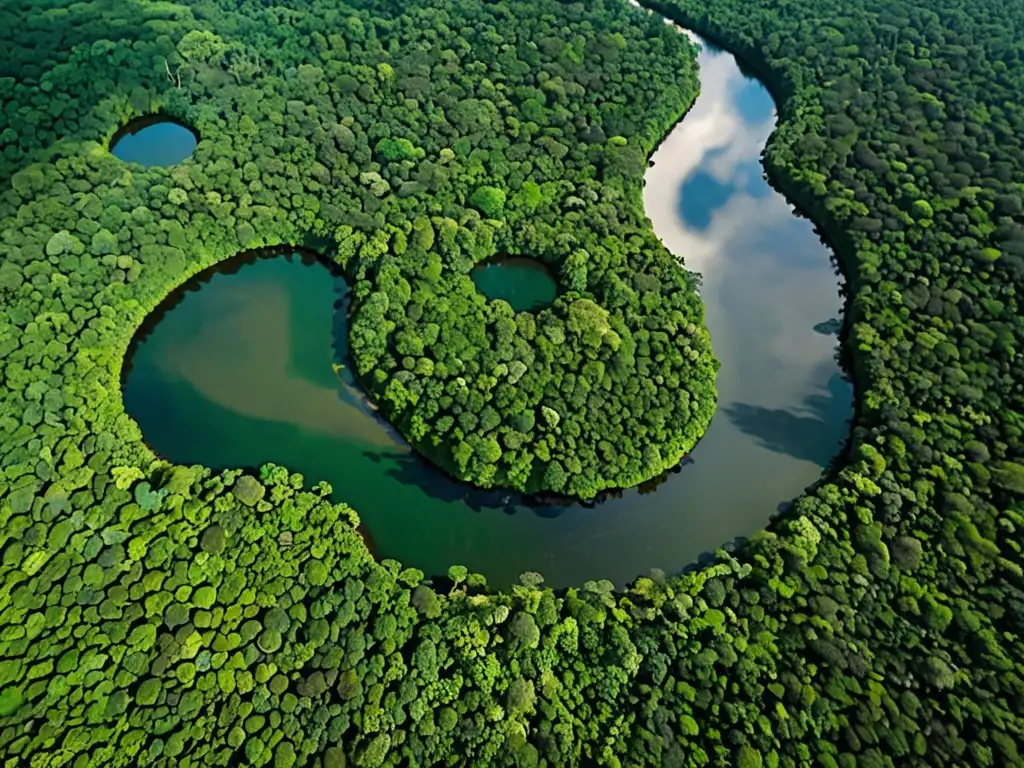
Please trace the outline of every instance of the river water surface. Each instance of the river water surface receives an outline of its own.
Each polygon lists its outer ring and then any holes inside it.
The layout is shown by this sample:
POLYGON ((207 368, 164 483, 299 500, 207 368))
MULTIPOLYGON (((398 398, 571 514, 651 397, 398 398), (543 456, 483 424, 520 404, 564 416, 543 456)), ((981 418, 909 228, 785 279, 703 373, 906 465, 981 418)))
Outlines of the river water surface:
POLYGON ((176 462, 221 467, 254 466, 271 460, 303 473, 310 483, 326 479, 359 513, 378 553, 436 575, 459 563, 499 586, 513 582, 523 570, 541 571, 553 587, 605 578, 621 585, 656 567, 672 572, 737 536, 748 536, 766 524, 776 509, 816 480, 847 434, 853 395, 834 358, 836 337, 820 332, 820 324, 840 315, 842 304, 830 256, 808 221, 793 215, 790 205, 764 182, 759 155, 774 125, 775 109, 765 88, 743 74, 732 55, 704 47, 700 56, 701 94, 692 110, 657 149, 646 177, 645 205, 659 238, 693 270, 703 274, 702 296, 720 370, 718 410, 707 433, 682 471, 594 506, 527 508, 500 493, 484 493, 450 480, 418 457, 366 405, 346 368, 345 283, 315 261, 297 256, 237 261, 200 277, 175 294, 134 343, 125 377, 125 403, 153 450, 176 462))

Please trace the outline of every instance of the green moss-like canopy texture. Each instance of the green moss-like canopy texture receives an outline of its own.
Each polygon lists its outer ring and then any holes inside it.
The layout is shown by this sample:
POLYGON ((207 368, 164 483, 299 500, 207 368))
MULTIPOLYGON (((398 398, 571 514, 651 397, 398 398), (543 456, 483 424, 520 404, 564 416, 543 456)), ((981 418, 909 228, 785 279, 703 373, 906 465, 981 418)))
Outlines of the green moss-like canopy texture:
MULTIPOLYGON (((77 72, 54 70, 8 88, 13 105, 46 99, 41 121, 60 109, 55 140, 102 138, 133 113, 165 110, 194 126, 203 140, 191 159, 167 173, 127 168, 80 141, 57 150, 70 166, 35 163, 47 135, 16 124, 10 154, 16 200, 52 233, 44 248, 62 272, 107 269, 144 308, 198 266, 248 248, 298 241, 323 243, 334 253, 352 282, 351 348, 357 373, 388 417, 413 444, 449 472, 480 486, 559 492, 590 499, 604 489, 635 485, 675 465, 705 431, 714 409, 715 364, 692 277, 654 237, 639 201, 645 157, 697 93, 690 43, 669 28, 651 35, 627 9, 571 10, 554 2, 526 12, 473 4, 464 9, 382 7, 361 13, 338 2, 302 4, 284 20, 253 5, 257 26, 228 4, 200 25, 185 6, 173 6, 177 21, 151 24, 154 37, 144 53, 121 51, 117 43, 91 39, 74 48, 77 72), (475 264, 503 252, 536 254, 558 272, 565 289, 555 305, 534 315, 484 299, 468 275, 475 264), (112 95, 101 86, 111 78, 121 83, 112 95), (63 198, 58 176, 79 204, 63 198)), ((32 240, 11 242, 31 259, 32 240)))
MULTIPOLYGON (((600 582, 554 594, 535 573, 500 595, 458 566, 443 587, 390 560, 375 564, 355 531, 356 515, 281 467, 265 466, 258 477, 155 463, 119 402, 118 375, 131 332, 175 283, 206 265, 253 246, 335 235, 365 309, 411 292, 391 334, 429 326, 429 254, 442 254, 439 279, 460 310, 490 313, 491 325, 452 319, 500 337, 501 307, 472 300, 465 265, 504 246, 541 255, 563 274, 564 331, 574 322, 591 370, 610 352, 616 290, 626 297, 618 318, 634 335, 636 364, 664 365, 666 326, 647 328, 626 309, 651 318, 672 304, 696 326, 691 344, 706 345, 686 278, 653 242, 635 205, 645 153, 693 97, 692 51, 661 23, 617 3, 369 4, 358 11, 333 3, 125 2, 5 4, 0 11, 0 178, 0 697, 0 753, 10 765, 539 766, 902 766, 1021 765, 1024 477, 1020 289, 1024 240, 1020 41, 1024 9, 1001 3, 793 0, 781 14, 776 0, 684 0, 664 9, 742 52, 782 97, 780 128, 765 157, 770 176, 829 230, 851 277, 851 335, 861 412, 851 457, 837 475, 797 501, 786 521, 710 566, 683 576, 640 578, 623 594, 600 582), (194 159, 168 171, 125 167, 96 144, 125 119, 157 108, 185 118, 204 135, 194 159), (502 92, 524 116, 487 131, 508 147, 464 145, 447 112, 468 99, 499 105, 502 92), (641 278, 601 293, 604 279, 627 253, 641 278), (531 132, 529 157, 510 160, 515 130, 531 132), (536 92, 522 99, 513 89, 530 76, 536 92)), ((563 381, 543 395, 562 426, 556 399, 577 396, 563 381)), ((416 400, 394 415, 415 438, 416 400)), ((472 444, 466 474, 494 465, 472 444)), ((364 324, 369 355, 383 327, 364 324)))

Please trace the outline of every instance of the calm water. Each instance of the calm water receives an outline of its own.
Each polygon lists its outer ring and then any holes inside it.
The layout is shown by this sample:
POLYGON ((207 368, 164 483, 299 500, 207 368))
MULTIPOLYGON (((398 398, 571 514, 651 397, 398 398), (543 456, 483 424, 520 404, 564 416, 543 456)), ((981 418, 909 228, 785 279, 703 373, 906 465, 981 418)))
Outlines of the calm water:
POLYGON ((542 262, 536 259, 525 257, 503 257, 481 264, 472 270, 471 277, 478 290, 491 300, 503 299, 516 311, 536 311, 553 304, 557 294, 557 282, 548 267, 542 262))
POLYGON ((133 121, 119 131, 111 141, 111 153, 123 161, 149 166, 171 166, 180 163, 192 154, 197 144, 197 137, 190 129, 172 120, 158 117, 148 117, 133 121))
POLYGON ((527 508, 453 482, 417 458, 365 405, 347 370, 332 367, 345 358, 344 283, 319 264, 291 256, 232 263, 235 273, 206 275, 160 320, 134 351, 125 385, 125 402, 153 449, 175 461, 221 467, 250 466, 274 460, 304 474, 309 482, 324 479, 359 512, 379 554, 436 574, 457 562, 486 575, 492 585, 508 584, 524 570, 540 570, 554 586, 605 578, 621 584, 655 567, 674 571, 729 540, 762 528, 778 507, 816 479, 847 433, 852 393, 834 360, 835 338, 814 328, 841 313, 837 276, 809 222, 794 217, 787 203, 763 182, 758 156, 774 124, 774 105, 759 83, 745 78, 730 55, 706 51, 701 55, 702 93, 690 114, 662 144, 648 173, 645 204, 660 238, 695 271, 702 272, 708 322, 719 359, 719 409, 706 436, 692 453, 694 462, 663 481, 595 506, 527 508))

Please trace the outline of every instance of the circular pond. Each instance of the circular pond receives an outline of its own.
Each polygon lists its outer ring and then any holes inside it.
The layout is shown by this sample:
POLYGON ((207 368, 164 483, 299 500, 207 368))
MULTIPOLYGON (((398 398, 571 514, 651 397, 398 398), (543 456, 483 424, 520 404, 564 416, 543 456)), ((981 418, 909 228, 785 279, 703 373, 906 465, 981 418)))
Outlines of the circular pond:
POLYGON ((378 553, 437 575, 456 563, 487 576, 492 585, 510 584, 522 571, 537 570, 555 587, 603 577, 622 584, 655 567, 674 571, 727 541, 762 528, 776 509, 816 480, 847 434, 853 394, 835 359, 836 340, 827 322, 842 309, 829 253, 812 229, 763 179, 759 156, 774 124, 774 105, 762 85, 746 77, 731 55, 704 48, 700 56, 702 92, 693 109, 660 146, 647 173, 645 204, 658 236, 694 270, 703 273, 702 295, 717 357, 723 362, 718 376, 719 406, 711 426, 683 469, 589 508, 578 505, 530 507, 501 492, 482 492, 450 480, 416 454, 368 407, 347 366, 347 285, 315 260, 299 256, 237 260, 197 278, 170 299, 134 343, 125 380, 125 402, 153 449, 176 462, 223 468, 274 462, 333 485, 336 497, 357 509, 378 553))
POLYGON ((502 256, 485 262, 475 267, 471 273, 471 277, 478 290, 490 300, 500 299, 505 301, 516 311, 538 311, 552 304, 557 296, 558 288, 555 277, 545 263, 537 259, 519 256, 502 256))
POLYGON ((173 166, 190 157, 198 143, 198 136, 191 128, 171 118, 160 116, 147 116, 130 122, 117 131, 110 143, 110 152, 122 161, 140 164, 146 166, 173 166))

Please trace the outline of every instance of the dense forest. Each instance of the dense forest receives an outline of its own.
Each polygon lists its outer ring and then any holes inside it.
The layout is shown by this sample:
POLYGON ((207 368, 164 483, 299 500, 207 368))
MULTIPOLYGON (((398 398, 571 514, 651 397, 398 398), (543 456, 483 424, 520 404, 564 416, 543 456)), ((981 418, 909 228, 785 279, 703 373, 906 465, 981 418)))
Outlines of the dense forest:
POLYGON ((456 564, 443 580, 368 553, 340 489, 268 464, 257 475, 169 465, 152 455, 120 401, 122 356, 142 318, 192 273, 244 250, 277 243, 327 246, 353 284, 352 345, 361 380, 406 436, 443 467, 481 485, 561 490, 581 496, 657 474, 697 440, 713 411, 715 366, 691 276, 655 240, 638 201, 647 154, 695 98, 694 48, 673 29, 618 0, 344 4, 331 0, 74 3, 16 0, 0 8, 0 553, 0 751, 9 765, 538 766, 1022 766, 1024 586, 1021 319, 1015 292, 1024 275, 1024 42, 1024 8, 991 0, 914 2, 869 0, 671 0, 655 7, 740 54, 780 99, 780 125, 764 155, 770 179, 826 230, 850 280, 844 344, 857 378, 859 421, 846 463, 736 552, 677 577, 655 571, 618 593, 605 581, 554 592, 533 572, 502 594, 456 564), (534 255, 550 263, 562 282, 557 303, 534 316, 479 296, 467 274, 474 263, 500 252, 534 255), (186 121, 202 138, 192 159, 170 169, 125 165, 108 153, 108 141, 125 121, 159 111, 186 121))
MULTIPOLYGON (((603 489, 632 486, 677 464, 707 427, 714 409, 714 362, 693 277, 659 244, 644 216, 640 199, 645 157, 696 94, 687 38, 667 31, 649 38, 627 9, 520 11, 484 4, 450 12, 422 4, 396 16, 387 4, 357 13, 337 3, 296 3, 303 10, 195 7, 196 22, 176 21, 170 36, 154 20, 152 49, 122 63, 118 46, 100 41, 74 46, 73 58, 33 81, 23 78, 12 89, 9 110, 44 98, 47 109, 10 118, 21 143, 46 133, 28 125, 44 123, 56 139, 103 139, 135 112, 168 111, 194 127, 203 140, 193 160, 167 173, 130 173, 132 192, 115 216, 103 199, 106 174, 127 172, 112 157, 96 158, 82 176, 107 214, 86 225, 70 203, 62 220, 36 213, 59 238, 45 247, 75 256, 131 257, 147 274, 132 275, 132 295, 160 293, 207 260, 278 242, 326 242, 353 284, 351 347, 357 374, 388 417, 413 444, 451 473, 476 484, 591 498, 603 489), (468 276, 472 266, 500 252, 540 257, 558 273, 562 296, 548 311, 516 313, 505 301, 487 301, 468 276), (69 66, 81 80, 148 74, 155 83, 133 83, 120 98, 106 95, 92 110, 87 98, 64 105, 49 89, 89 87, 65 78, 69 66), (174 255, 145 258, 132 253, 146 246, 174 249, 174 255), (146 238, 135 229, 148 223, 161 230, 146 238)), ((59 201, 41 163, 31 163, 13 175, 18 202, 59 201)), ((32 72, 33 66, 14 57, 7 73, 32 72)), ((12 140, 9 154, 16 168, 26 152, 12 140)), ((80 144, 68 154, 90 155, 80 144)))

